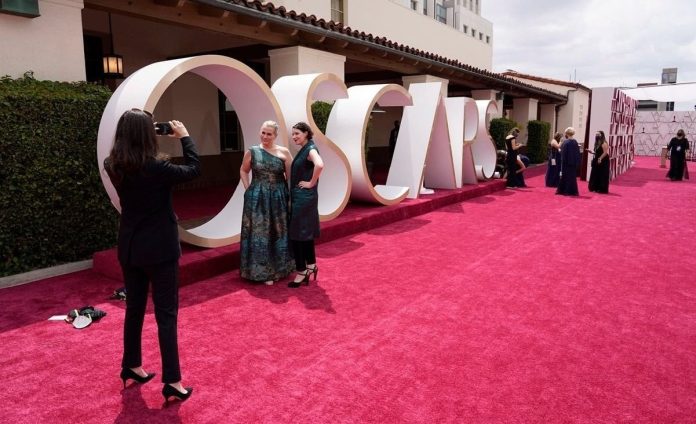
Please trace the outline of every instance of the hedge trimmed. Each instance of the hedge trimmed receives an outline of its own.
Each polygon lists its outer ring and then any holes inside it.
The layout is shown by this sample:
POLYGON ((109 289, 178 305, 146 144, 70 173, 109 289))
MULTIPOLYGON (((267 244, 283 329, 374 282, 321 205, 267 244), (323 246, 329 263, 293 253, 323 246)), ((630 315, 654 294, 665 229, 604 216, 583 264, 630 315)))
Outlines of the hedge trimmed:
POLYGON ((527 127, 528 140, 527 143, 527 154, 531 163, 541 163, 547 160, 547 156, 548 142, 550 138, 550 124, 543 121, 538 121, 529 121, 527 127))
POLYGON ((497 150, 506 150, 505 142, 505 138, 513 127, 520 127, 516 121, 505 118, 495 118, 491 119, 489 131, 495 142, 497 150))
POLYGON ((89 258, 95 252, 115 245, 117 229, 117 213, 110 203, 99 178, 96 154, 97 131, 102 112, 111 94, 107 88, 86 83, 66 83, 35 80, 29 72, 21 79, 0 78, 0 195, 0 277, 49 266, 89 258))

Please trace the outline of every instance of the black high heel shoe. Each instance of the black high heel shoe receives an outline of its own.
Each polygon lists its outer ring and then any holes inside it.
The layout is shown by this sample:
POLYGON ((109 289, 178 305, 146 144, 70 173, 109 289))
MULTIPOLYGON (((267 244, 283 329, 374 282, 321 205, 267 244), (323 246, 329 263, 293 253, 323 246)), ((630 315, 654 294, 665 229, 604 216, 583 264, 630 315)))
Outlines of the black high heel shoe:
POLYGON ((124 388, 126 387, 127 380, 131 379, 141 384, 147 383, 149 381, 157 374, 155 373, 151 373, 143 377, 133 371, 129 368, 123 368, 120 374, 120 378, 121 378, 123 382, 124 388))
POLYGON ((171 397, 175 397, 181 401, 187 400, 191 395, 193 391, 193 387, 186 387, 185 389, 188 393, 183 393, 169 384, 165 384, 162 390, 162 394, 165 399, 165 403, 168 403, 171 397))
POLYGON ((313 268, 308 268, 309 271, 308 276, 312 274, 313 274, 314 278, 313 278, 315 282, 317 280, 318 270, 318 266, 315 264, 313 268))
POLYGON ((291 288, 297 288, 301 286, 303 284, 308 285, 309 283, 309 278, 311 274, 311 270, 307 269, 302 273, 303 272, 298 272, 298 276, 302 275, 304 276, 302 280, 300 281, 293 281, 289 283, 288 282, 288 287, 291 288))

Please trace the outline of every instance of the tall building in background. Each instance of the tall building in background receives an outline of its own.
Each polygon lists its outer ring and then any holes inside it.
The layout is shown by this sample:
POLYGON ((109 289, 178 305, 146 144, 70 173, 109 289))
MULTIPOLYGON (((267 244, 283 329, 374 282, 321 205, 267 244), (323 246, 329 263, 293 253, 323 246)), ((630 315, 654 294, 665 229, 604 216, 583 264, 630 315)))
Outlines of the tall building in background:
MULTIPOLYGON (((675 102, 658 102, 650 100, 639 100, 637 108, 640 111, 674 111, 675 102)), ((662 68, 661 84, 677 84, 677 78, 678 68, 662 68)), ((637 87, 645 87, 658 85, 659 83, 651 82, 649 83, 641 83, 637 84, 637 87)))
POLYGON ((263 2, 310 15, 315 15, 318 19, 330 20, 377 37, 384 37, 415 48, 460 61, 481 69, 492 70, 493 24, 481 16, 482 0, 373 0, 369 1, 361 0, 274 0, 263 2))

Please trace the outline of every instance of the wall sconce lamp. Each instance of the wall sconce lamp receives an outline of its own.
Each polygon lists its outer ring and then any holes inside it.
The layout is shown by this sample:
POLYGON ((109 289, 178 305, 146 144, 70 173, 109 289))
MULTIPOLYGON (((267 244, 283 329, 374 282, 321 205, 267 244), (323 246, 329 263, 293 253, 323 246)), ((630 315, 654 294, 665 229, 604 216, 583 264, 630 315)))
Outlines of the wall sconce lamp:
POLYGON ((109 26, 110 48, 110 54, 103 55, 103 72, 105 78, 124 78, 123 69, 123 57, 114 53, 113 40, 112 26, 111 19, 111 14, 108 12, 109 26))

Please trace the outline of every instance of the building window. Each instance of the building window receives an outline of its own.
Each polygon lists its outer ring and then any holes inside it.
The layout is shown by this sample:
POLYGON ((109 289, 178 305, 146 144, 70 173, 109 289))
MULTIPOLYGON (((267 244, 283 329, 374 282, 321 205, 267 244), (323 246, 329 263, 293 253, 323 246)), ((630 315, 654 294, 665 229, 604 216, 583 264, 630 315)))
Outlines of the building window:
POLYGON ((237 152, 242 150, 243 140, 241 135, 242 133, 238 117, 233 107, 222 92, 218 90, 219 108, 220 140, 220 150, 223 152, 237 152))
POLYGON ((486 43, 489 44, 490 44, 490 36, 486 36, 486 43))
POLYGON ((413 11, 417 10, 417 0, 411 0, 411 7, 413 11))
POLYGON ((423 0, 423 14, 425 15, 429 14, 427 12, 427 6, 428 0, 423 0))
POLYGON ((480 14, 480 5, 479 0, 476 0, 476 14, 480 14))
POLYGON ((6 13, 21 16, 32 18, 39 17, 40 15, 39 8, 39 4, 38 0, 5 0, 0 2, 0 13, 6 13))
POLYGON ((472 37, 474 37, 475 39, 476 35, 476 30, 472 28, 471 33, 472 37))
POLYGON ((435 3, 435 19, 442 23, 447 23, 447 9, 443 6, 439 4, 435 3))
POLYGON ((481 40, 482 42, 483 38, 483 34, 479 32, 479 40, 481 40))
POLYGON ((467 25, 463 25, 463 31, 466 35, 468 32, 468 27, 467 25))
POLYGON ((331 0, 331 19, 335 22, 344 22, 344 7, 343 0, 331 0))

